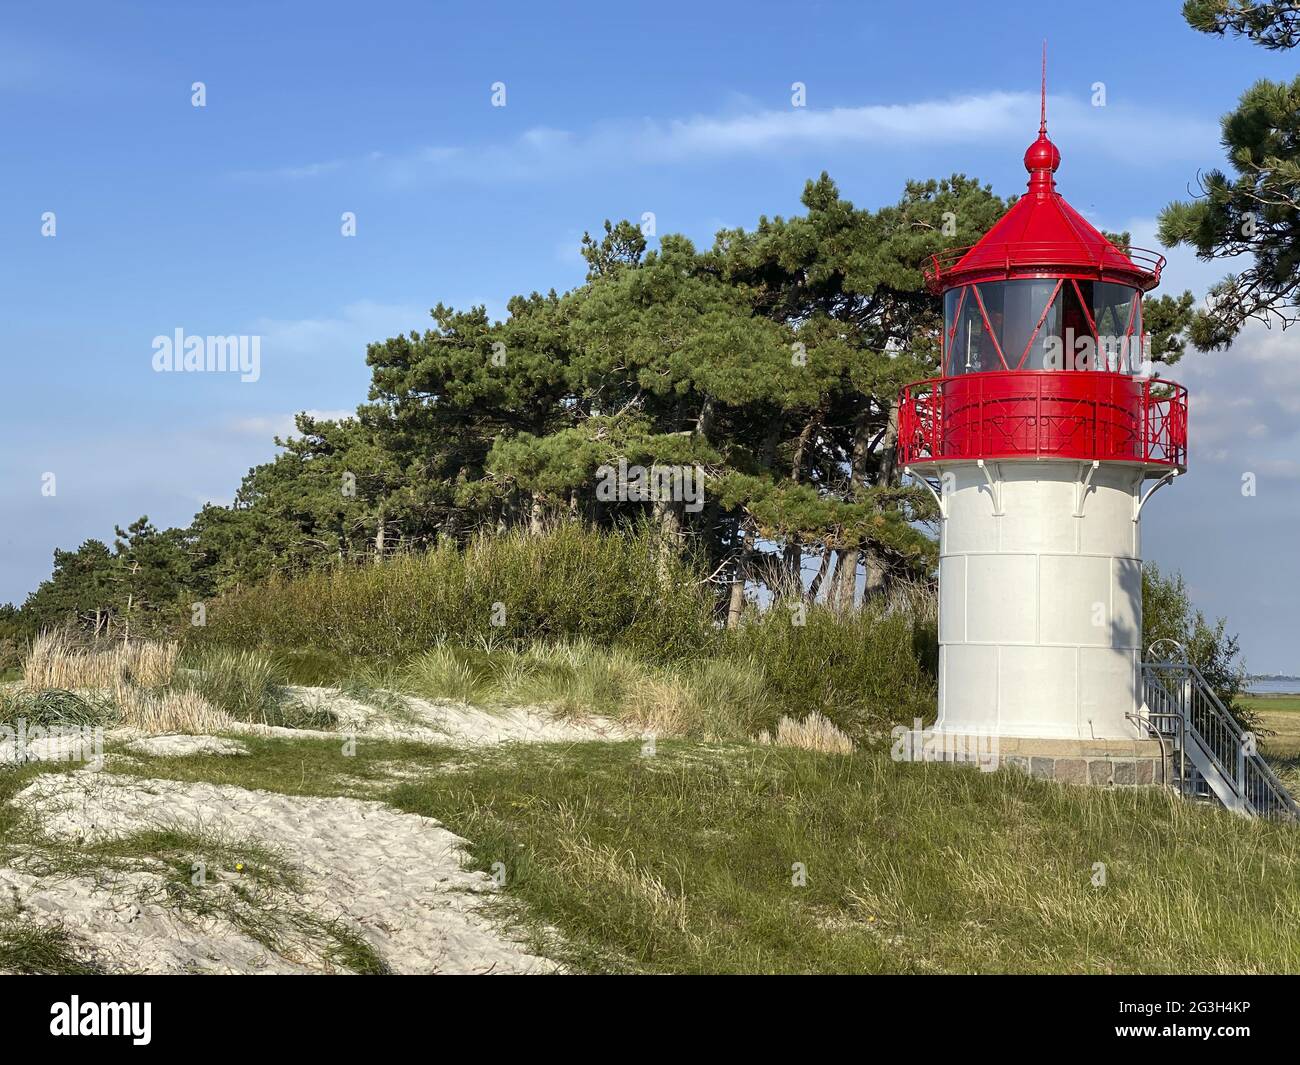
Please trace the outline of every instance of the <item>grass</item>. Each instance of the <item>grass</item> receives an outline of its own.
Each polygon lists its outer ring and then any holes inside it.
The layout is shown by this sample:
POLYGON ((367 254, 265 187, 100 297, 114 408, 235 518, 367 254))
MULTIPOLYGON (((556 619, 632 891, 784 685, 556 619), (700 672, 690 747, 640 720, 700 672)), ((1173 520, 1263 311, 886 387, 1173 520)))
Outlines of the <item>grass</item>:
POLYGON ((1262 972, 1300 970, 1300 943, 1285 932, 1300 918, 1300 833, 1284 826, 1245 822, 1151 792, 1074 790, 1010 775, 992 776, 940 766, 899 766, 878 755, 829 756, 776 748, 718 751, 687 744, 661 744, 655 758, 641 758, 637 745, 590 745, 483 755, 467 770, 399 785, 388 800, 401 808, 438 818, 470 839, 476 865, 507 864, 507 884, 535 923, 559 929, 567 943, 567 960, 583 970, 673 972, 1262 972), (1106 864, 1107 886, 1093 887, 1094 866, 1106 864), (806 886, 794 886, 798 862, 806 871, 806 886))
POLYGON ((1295 795, 1300 795, 1300 696, 1239 696, 1238 701, 1246 705, 1266 731, 1260 740, 1260 750, 1284 784, 1295 795))
POLYGON ((393 773, 394 767, 403 767, 403 771, 438 772, 461 756, 459 749, 365 737, 329 739, 301 737, 288 739, 241 734, 238 739, 249 749, 249 755, 236 758, 207 754, 148 758, 147 762, 108 759, 105 771, 124 775, 189 782, 202 782, 313 797, 338 796, 373 799, 401 778, 393 773))
POLYGON ((1149 790, 1072 789, 1015 775, 893 762, 877 751, 837 755, 754 745, 661 741, 649 758, 639 744, 513 745, 469 751, 363 739, 349 758, 335 741, 251 738, 251 756, 155 759, 146 766, 109 763, 112 771, 218 782, 305 795, 342 794, 384 799, 401 810, 433 817, 468 839, 475 868, 507 867, 500 916, 532 931, 533 943, 579 972, 725 972, 1300 972, 1300 942, 1288 932, 1300 918, 1300 833, 1286 826, 1244 821, 1149 790), (1096 863, 1105 865, 1106 884, 1093 886, 1096 863))
MULTIPOLYGON (((0 972, 27 975, 93 975, 101 971, 96 964, 80 955, 68 932, 61 924, 37 925, 25 919, 9 898, 0 898, 0 972)), ((32 833, 31 821, 12 801, 13 797, 37 775, 51 767, 37 763, 0 768, 0 866, 9 864, 13 848, 32 833)))
POLYGON ((96 975, 102 972, 99 966, 80 957, 66 930, 62 925, 40 926, 23 921, 13 914, 0 914, 0 972, 21 975, 96 975))
POLYGON ((81 727, 110 726, 117 723, 119 716, 116 706, 108 699, 96 693, 82 693, 60 689, 36 691, 20 687, 0 689, 0 724, 12 725, 23 719, 30 726, 54 726, 81 727))
POLYGON ((415 658, 395 674, 392 682, 408 692, 430 698, 449 698, 479 705, 543 705, 568 716, 601 715, 619 719, 640 731, 707 740, 745 740, 768 734, 797 736, 790 723, 824 719, 853 741, 863 742, 894 721, 933 716, 933 688, 911 651, 911 622, 901 615, 867 611, 851 619, 836 619, 819 610, 809 612, 807 627, 791 627, 779 613, 720 640, 708 655, 667 663, 649 661, 617 648, 602 648, 587 641, 534 646, 518 651, 502 646, 469 648, 445 643, 415 658))
POLYGON ((198 694, 236 721, 282 727, 317 729, 327 729, 336 725, 336 716, 326 709, 291 697, 284 668, 271 657, 246 650, 211 647, 203 647, 190 652, 185 660, 190 669, 180 683, 198 694))
MULTIPOLYGON (((843 619, 816 608, 794 625, 788 612, 775 609, 731 632, 712 629, 694 656, 656 659, 587 638, 517 645, 503 638, 484 638, 472 645, 444 640, 402 662, 381 659, 359 667, 355 658, 342 658, 351 675, 328 678, 347 694, 401 720, 414 720, 406 695, 456 700, 483 706, 543 706, 568 717, 609 716, 639 731, 706 740, 743 740, 775 735, 778 742, 866 741, 896 721, 933 716, 934 683, 917 652, 914 613, 878 605, 843 619)), ((283 649, 253 650, 203 642, 186 647, 183 657, 175 644, 80 643, 62 632, 39 637, 25 666, 25 687, 0 696, 0 721, 23 717, 55 724, 133 725, 151 732, 219 732, 237 722, 310 729, 333 729, 338 719, 322 700, 294 695, 288 685, 293 679, 325 680, 322 656, 283 649)))
POLYGON ((1237 697, 1237 701, 1252 711, 1265 714, 1277 714, 1300 713, 1300 695, 1244 695, 1237 697))
MULTIPOLYGON (((475 645, 443 641, 403 662, 345 663, 335 676, 327 676, 317 658, 280 650, 271 652, 282 679, 331 683, 349 696, 404 721, 413 719, 405 695, 454 700, 482 707, 543 706, 566 717, 604 716, 618 719, 636 730, 706 740, 745 740, 763 735, 798 736, 794 723, 823 718, 852 740, 860 743, 895 721, 933 716, 934 686, 913 651, 913 623, 904 614, 875 609, 841 620, 820 609, 808 612, 806 626, 791 626, 782 611, 732 633, 713 634, 697 656, 666 661, 645 658, 623 648, 603 646, 585 638, 516 647, 505 641, 484 640, 475 645)), ((246 657, 248 653, 203 647, 194 657, 205 676, 220 677, 223 670, 201 663, 246 657)), ((209 687, 202 689, 217 705, 230 706, 240 698, 209 687)))

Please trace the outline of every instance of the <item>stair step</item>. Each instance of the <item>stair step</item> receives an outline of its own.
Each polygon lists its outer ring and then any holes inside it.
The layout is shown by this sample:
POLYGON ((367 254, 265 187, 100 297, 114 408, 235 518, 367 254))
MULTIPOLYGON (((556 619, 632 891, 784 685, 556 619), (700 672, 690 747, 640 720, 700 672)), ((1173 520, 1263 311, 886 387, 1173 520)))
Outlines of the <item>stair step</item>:
POLYGON ((1152 734, 1171 741, 1175 750, 1174 773, 1181 794, 1193 801, 1213 801, 1247 816, 1267 815, 1300 822, 1300 808, 1258 752, 1247 753, 1245 733, 1178 644, 1183 660, 1146 662, 1142 666, 1145 701, 1143 722, 1152 734), (1179 767, 1185 767, 1185 777, 1180 778, 1179 767))

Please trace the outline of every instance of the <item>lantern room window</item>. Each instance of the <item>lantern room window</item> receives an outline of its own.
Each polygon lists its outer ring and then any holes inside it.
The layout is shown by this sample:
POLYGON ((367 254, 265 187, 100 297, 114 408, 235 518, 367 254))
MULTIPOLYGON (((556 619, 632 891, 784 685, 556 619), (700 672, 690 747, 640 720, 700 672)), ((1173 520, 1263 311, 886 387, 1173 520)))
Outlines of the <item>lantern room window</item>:
POLYGON ((944 373, 949 376, 991 371, 1065 369, 1136 373, 1140 371, 1142 325, 1140 293, 1136 288, 1116 283, 1065 278, 1024 278, 975 283, 950 289, 945 294, 944 373))

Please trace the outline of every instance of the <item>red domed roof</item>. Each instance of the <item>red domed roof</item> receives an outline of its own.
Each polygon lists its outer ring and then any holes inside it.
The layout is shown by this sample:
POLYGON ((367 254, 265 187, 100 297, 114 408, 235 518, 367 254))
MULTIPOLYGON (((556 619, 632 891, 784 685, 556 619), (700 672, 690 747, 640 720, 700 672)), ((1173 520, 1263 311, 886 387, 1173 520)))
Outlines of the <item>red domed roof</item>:
POLYGON ((1164 259, 1157 253, 1131 248, 1126 255, 1080 214, 1056 190, 1053 175, 1061 163, 1061 153, 1047 136, 1044 120, 1038 138, 1025 153, 1024 162, 1030 175, 1028 190, 975 246, 951 250, 934 257, 926 273, 932 287, 940 290, 973 282, 1014 277, 1075 276, 1114 281, 1147 290, 1157 286, 1164 259))

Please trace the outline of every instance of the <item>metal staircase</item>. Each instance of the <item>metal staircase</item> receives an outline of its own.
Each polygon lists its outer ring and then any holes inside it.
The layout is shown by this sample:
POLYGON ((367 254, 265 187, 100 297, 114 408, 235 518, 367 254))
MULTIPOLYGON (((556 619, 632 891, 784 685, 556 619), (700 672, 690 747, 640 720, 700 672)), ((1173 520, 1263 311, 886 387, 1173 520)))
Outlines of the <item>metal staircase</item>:
POLYGON ((1300 822, 1300 807, 1257 751, 1254 734, 1244 731, 1224 706, 1180 644, 1167 639, 1152 646, 1149 652, 1151 660, 1142 664, 1145 706, 1138 720, 1159 740, 1170 743, 1172 771, 1178 791, 1187 798, 1217 801, 1230 810, 1247 817, 1263 817, 1300 822), (1173 645, 1173 655, 1160 659, 1155 651, 1163 644, 1173 645))

